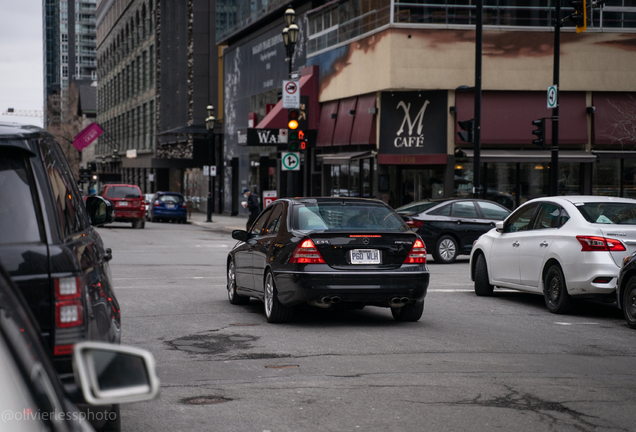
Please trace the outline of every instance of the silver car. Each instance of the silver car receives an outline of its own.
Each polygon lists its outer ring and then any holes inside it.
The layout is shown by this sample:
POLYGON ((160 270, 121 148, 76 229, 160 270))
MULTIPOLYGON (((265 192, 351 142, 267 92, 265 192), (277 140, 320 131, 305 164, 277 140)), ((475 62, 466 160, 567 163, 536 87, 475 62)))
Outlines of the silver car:
POLYGON ((521 206, 505 220, 496 224, 496 228, 483 235, 475 242, 470 259, 470 273, 477 295, 484 296, 491 295, 495 286, 543 295, 548 309, 554 313, 567 313, 572 306, 574 298, 604 298, 608 300, 614 298, 619 271, 624 258, 636 251, 636 199, 594 196, 561 196, 534 199, 521 206))

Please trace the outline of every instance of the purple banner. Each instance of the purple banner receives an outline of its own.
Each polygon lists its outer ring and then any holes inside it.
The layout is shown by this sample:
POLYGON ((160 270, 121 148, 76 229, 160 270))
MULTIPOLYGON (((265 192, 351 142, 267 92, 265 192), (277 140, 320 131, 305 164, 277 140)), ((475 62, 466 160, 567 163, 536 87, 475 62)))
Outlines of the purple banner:
POLYGON ((96 123, 92 123, 79 133, 75 138, 72 145, 80 151, 91 144, 94 140, 98 138, 103 132, 102 128, 96 123))

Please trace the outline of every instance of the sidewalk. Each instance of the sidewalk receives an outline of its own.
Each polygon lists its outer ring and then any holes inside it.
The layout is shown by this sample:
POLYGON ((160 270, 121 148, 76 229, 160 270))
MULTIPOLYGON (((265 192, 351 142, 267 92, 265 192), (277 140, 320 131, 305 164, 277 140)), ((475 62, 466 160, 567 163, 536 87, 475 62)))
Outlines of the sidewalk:
POLYGON ((234 230, 246 230, 245 226, 247 222, 247 218, 243 216, 232 216, 216 214, 212 214, 212 222, 205 222, 208 215, 204 212, 200 212, 192 211, 191 218, 187 220, 190 224, 202 227, 212 231, 230 234, 234 230))

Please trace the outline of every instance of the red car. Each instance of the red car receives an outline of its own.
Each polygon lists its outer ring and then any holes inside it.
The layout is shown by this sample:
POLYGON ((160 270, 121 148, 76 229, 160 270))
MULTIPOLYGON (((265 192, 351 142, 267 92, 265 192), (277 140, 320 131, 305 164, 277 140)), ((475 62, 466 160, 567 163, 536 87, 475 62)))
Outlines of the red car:
POLYGON ((140 189, 137 185, 121 184, 107 184, 100 195, 114 203, 115 207, 115 222, 132 222, 133 228, 145 228, 145 203, 140 189))

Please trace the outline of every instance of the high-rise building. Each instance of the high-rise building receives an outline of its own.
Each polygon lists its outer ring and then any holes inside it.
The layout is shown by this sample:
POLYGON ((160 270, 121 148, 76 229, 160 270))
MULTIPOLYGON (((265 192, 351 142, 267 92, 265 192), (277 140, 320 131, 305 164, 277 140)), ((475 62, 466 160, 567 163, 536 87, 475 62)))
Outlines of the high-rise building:
POLYGON ((97 79, 96 72, 96 34, 95 15, 97 0, 43 0, 44 50, 44 72, 45 126, 55 125, 62 120, 64 109, 67 99, 69 86, 75 81, 93 81, 97 79))

